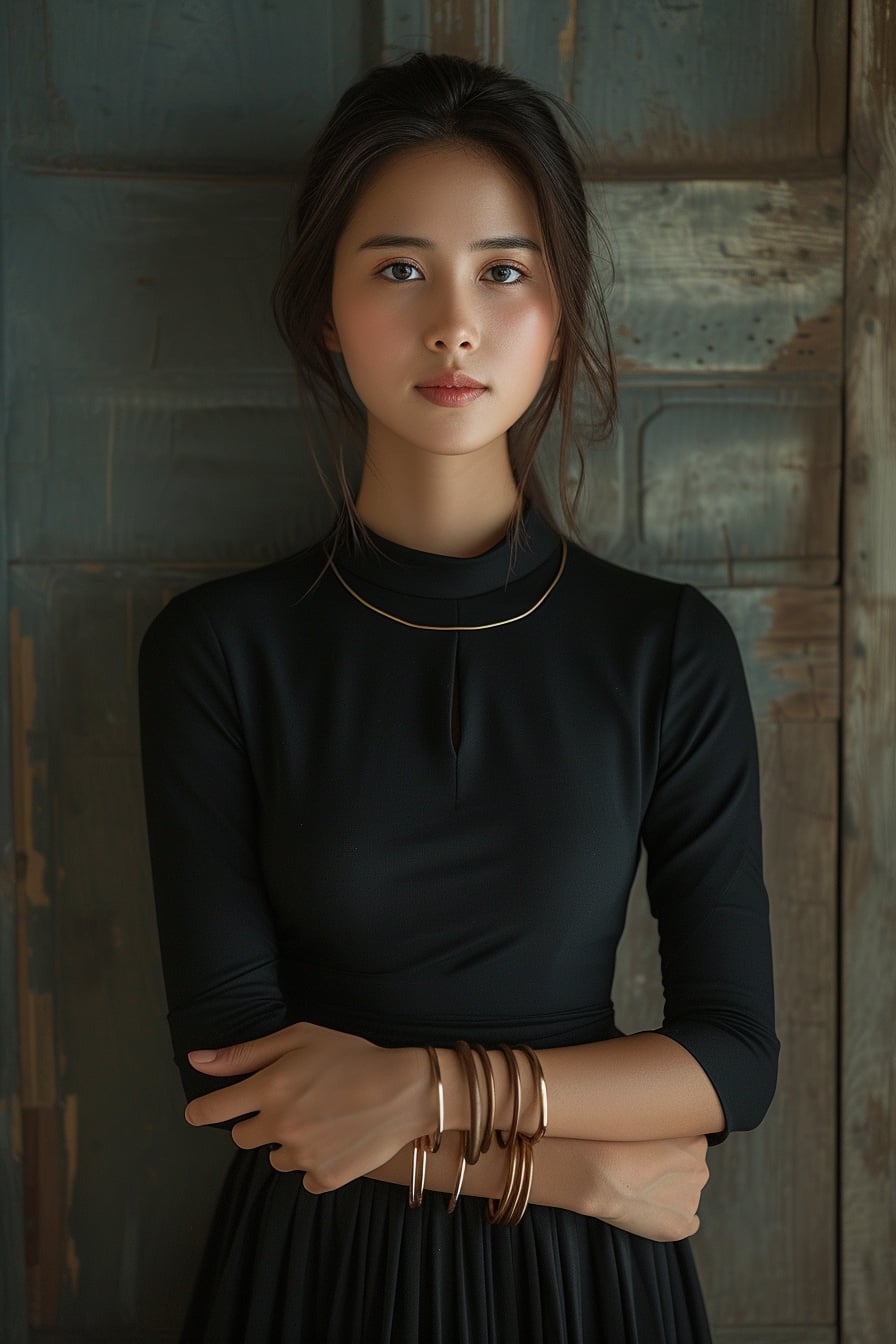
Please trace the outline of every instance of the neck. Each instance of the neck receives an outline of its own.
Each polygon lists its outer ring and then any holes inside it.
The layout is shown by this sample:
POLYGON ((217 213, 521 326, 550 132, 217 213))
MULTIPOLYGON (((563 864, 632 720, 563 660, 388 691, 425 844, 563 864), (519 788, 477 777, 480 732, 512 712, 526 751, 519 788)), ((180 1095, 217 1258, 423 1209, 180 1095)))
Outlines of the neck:
POLYGON ((398 462, 391 456, 374 461, 368 449, 355 505, 362 522, 382 537, 414 549, 447 556, 469 557, 482 554, 504 538, 517 503, 518 490, 505 452, 502 460, 476 461, 476 457, 456 458, 415 456, 411 462, 398 462))

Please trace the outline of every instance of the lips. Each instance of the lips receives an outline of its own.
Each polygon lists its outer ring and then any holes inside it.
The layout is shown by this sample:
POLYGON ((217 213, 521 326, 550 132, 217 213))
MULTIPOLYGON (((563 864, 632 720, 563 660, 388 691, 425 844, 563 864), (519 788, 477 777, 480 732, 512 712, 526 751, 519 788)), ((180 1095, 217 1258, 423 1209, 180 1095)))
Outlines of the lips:
POLYGON ((428 380, 422 384, 416 385, 420 388, 469 389, 483 389, 485 385, 469 376, 459 372, 443 374, 428 380))

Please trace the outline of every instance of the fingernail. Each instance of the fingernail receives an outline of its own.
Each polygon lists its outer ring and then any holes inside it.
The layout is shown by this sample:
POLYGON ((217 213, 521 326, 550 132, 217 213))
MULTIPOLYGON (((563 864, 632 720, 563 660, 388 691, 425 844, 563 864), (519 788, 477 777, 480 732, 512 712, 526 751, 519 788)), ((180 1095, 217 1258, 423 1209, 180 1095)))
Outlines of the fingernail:
POLYGON ((198 1050, 188 1052, 189 1058, 199 1063, 204 1063, 213 1061, 216 1057, 217 1052, 213 1050, 198 1050))

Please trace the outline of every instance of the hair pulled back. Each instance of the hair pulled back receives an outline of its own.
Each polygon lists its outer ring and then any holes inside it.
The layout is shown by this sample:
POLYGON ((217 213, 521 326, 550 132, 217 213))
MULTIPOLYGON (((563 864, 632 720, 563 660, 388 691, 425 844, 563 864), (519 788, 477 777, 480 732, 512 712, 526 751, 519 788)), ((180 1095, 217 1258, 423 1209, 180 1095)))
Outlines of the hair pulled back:
MULTIPOLYGON (((345 432, 362 453, 366 436, 365 412, 323 339, 325 319, 330 311, 335 248, 360 194, 375 172, 394 154, 425 145, 464 145, 491 152, 531 190, 537 209, 549 269, 561 309, 559 357, 549 368, 538 395, 508 433, 509 458, 517 485, 517 501, 510 527, 512 547, 517 544, 524 494, 530 495, 552 523, 554 515, 534 466, 537 449, 559 404, 558 468, 561 506, 570 531, 579 532, 574 512, 582 486, 585 464, 573 409, 581 387, 591 403, 586 435, 591 443, 610 435, 617 413, 615 366, 603 292, 591 248, 598 241, 608 257, 604 232, 585 198, 578 158, 560 130, 556 110, 582 147, 586 141, 564 100, 503 69, 458 57, 420 52, 374 68, 344 92, 313 145, 284 229, 280 270, 270 297, 276 324, 292 356, 300 392, 312 399, 330 443, 342 497, 335 538, 345 526, 371 540, 355 509, 344 461, 345 432), (572 510, 566 494, 568 443, 577 446, 580 468, 572 510), (334 434, 333 410, 341 432, 334 434)), ((311 453, 325 486, 334 499, 310 437, 311 453)))

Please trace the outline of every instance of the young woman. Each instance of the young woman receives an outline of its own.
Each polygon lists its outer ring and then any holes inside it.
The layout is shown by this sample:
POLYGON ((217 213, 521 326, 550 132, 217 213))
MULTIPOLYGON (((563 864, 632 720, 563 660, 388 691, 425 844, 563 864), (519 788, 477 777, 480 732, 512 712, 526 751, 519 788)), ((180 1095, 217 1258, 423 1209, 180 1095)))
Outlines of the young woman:
POLYGON ((419 54, 371 72, 344 94, 314 148, 292 219, 274 307, 302 383, 333 432, 341 502, 331 533, 293 556, 178 593, 150 623, 139 650, 140 721, 148 834, 171 1033, 192 1123, 228 1129, 235 1146, 196 1279, 181 1341, 317 1344, 618 1344, 710 1339, 690 1247, 709 1144, 760 1123, 774 1092, 777 1061, 767 897, 763 882, 755 731, 738 648, 727 620, 695 587, 640 574, 595 556, 557 530, 534 469, 536 449, 558 410, 561 508, 575 530, 565 491, 574 394, 596 396, 603 434, 615 416, 613 365, 579 169, 556 116, 564 104, 509 73, 456 58, 419 54), (625 1037, 613 1024, 614 957, 643 840, 650 902, 658 923, 667 1009, 662 1027, 625 1037), (363 453, 360 487, 353 498, 343 461, 351 432, 363 453))

